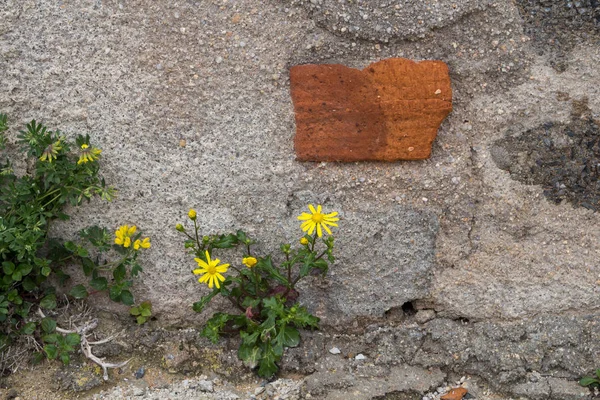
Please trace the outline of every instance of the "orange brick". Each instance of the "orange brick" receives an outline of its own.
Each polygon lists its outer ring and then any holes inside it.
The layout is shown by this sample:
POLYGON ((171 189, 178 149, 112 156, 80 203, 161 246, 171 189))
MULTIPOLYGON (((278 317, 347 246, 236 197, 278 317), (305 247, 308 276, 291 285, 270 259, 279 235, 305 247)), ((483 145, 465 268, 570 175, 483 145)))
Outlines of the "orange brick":
POLYGON ((440 61, 424 61, 417 63, 407 59, 392 58, 373 63, 362 71, 337 64, 293 66, 290 70, 291 94, 295 109, 296 123, 295 150, 297 159, 301 161, 343 161, 347 162, 377 160, 389 161, 426 159, 430 156, 432 144, 436 136, 439 126, 452 109, 452 94, 447 65, 440 61))

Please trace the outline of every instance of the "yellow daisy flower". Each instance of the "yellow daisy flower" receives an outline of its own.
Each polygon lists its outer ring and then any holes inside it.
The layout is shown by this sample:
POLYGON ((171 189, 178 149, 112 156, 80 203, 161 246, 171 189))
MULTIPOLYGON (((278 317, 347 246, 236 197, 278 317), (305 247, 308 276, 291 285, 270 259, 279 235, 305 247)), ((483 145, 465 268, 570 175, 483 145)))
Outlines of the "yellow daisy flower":
POLYGON ((321 205, 318 205, 316 210, 312 204, 309 204, 308 207, 311 213, 311 214, 304 212, 296 218, 301 221, 305 221, 301 225, 301 229, 311 235, 312 235, 316 228, 318 237, 322 237, 322 229, 325 229, 326 232, 331 235, 332 233, 328 226, 328 225, 336 227, 338 226, 335 222, 340 219, 335 217, 339 214, 336 211, 328 214, 323 214, 321 205))
POLYGON ((135 225, 131 226, 127 225, 124 225, 119 227, 115 233, 116 238, 114 242, 118 245, 122 245, 123 247, 127 248, 131 246, 131 236, 135 233, 137 229, 135 225))
POLYGON ((257 259, 254 257, 244 257, 242 262, 245 265, 249 268, 251 268, 257 264, 257 259))
POLYGON ((134 242, 134 250, 138 250, 141 248, 139 247, 144 248, 146 249, 151 247, 150 238, 145 238, 142 240, 139 239, 134 242))
POLYGON ((300 240, 301 245, 306 245, 310 242, 304 237, 303 236, 300 240))
POLYGON ((87 144, 82 144, 81 147, 81 153, 78 161, 77 164, 87 163, 88 162, 92 162, 98 159, 102 150, 92 147, 92 148, 87 144))
POLYGON ((226 273, 228 268, 230 264, 225 264, 219 265, 220 261, 219 259, 211 260, 210 255, 208 251, 205 252, 207 261, 198 258, 193 259, 198 263, 199 268, 192 271, 196 275, 202 275, 198 280, 198 282, 203 283, 207 283, 209 288, 213 289, 213 285, 220 289, 220 282, 225 281, 225 277, 220 274, 226 273))
POLYGON ((58 159, 57 158, 58 153, 62 148, 60 141, 60 140, 57 141, 47 146, 45 150, 43 152, 40 158, 39 157, 40 161, 46 161, 46 160, 51 163, 54 159, 58 159))

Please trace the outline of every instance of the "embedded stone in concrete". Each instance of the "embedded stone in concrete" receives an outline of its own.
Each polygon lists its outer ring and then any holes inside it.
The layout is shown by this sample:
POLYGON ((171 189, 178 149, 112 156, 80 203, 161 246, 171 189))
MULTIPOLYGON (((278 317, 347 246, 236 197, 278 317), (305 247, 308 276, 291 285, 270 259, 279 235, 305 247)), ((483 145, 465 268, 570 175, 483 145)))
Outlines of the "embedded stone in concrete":
POLYGON ((307 305, 320 317, 323 326, 333 326, 362 317, 383 317, 388 310, 401 307, 406 302, 427 297, 430 292, 431 279, 435 263, 434 253, 438 222, 436 215, 428 211, 396 206, 384 211, 365 211, 345 212, 343 216, 344 226, 362 226, 361 230, 353 232, 347 231, 336 237, 336 246, 345 250, 337 255, 335 264, 331 268, 326 283, 320 284, 318 289, 314 284, 303 284, 300 290, 302 302, 307 305), (383 252, 377 248, 384 248, 383 252))
POLYGON ((360 161, 379 160, 390 161, 427 159, 431 153, 431 146, 436 136, 439 126, 452 109, 452 94, 447 65, 440 61, 423 61, 418 63, 407 59, 393 58, 373 63, 361 71, 338 64, 320 65, 301 65, 292 67, 290 71, 291 92, 296 114, 296 125, 295 148, 297 159, 301 161, 360 161))

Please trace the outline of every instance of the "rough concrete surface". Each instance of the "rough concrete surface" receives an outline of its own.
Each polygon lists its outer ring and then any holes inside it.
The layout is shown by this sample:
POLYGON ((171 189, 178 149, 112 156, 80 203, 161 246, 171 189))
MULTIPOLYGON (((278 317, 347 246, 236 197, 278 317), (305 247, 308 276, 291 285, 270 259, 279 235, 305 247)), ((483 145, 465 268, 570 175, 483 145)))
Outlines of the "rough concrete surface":
MULTIPOLYGON (((8 113, 13 134, 34 117, 74 138, 77 133, 90 133, 93 143, 102 148, 104 175, 121 193, 113 203, 95 202, 72 211, 73 221, 55 229, 66 237, 94 222, 114 228, 123 223, 136 224, 153 239, 142 276, 135 289, 137 298, 151 300, 159 326, 199 326, 210 314, 194 315, 188 306, 206 292, 190 273, 194 261, 184 253, 182 239, 174 229, 192 206, 199 211, 199 220, 207 234, 243 228, 259 240, 258 251, 275 250, 282 238, 295 243, 301 233, 295 219, 308 202, 322 203, 327 210, 338 210, 342 219, 336 231, 338 258, 327 281, 305 288, 302 297, 323 320, 324 333, 352 332, 356 338, 341 338, 351 346, 369 336, 368 325, 374 321, 392 330, 381 352, 365 355, 374 359, 380 353, 383 369, 405 364, 407 368, 439 368, 451 380, 468 373, 508 397, 563 399, 580 398, 574 380, 600 367, 600 284, 598 203, 585 208, 581 195, 596 191, 597 175, 546 163, 549 143, 556 149, 584 145, 564 138, 569 126, 578 138, 596 134, 600 104, 598 1, 511 1, 429 0, 425 1, 241 0, 154 1, 146 0, 0 1, 0 112, 8 113), (288 80, 290 66, 309 63, 339 63, 357 69, 389 57, 445 61, 449 66, 453 95, 453 111, 441 126, 429 160, 391 163, 368 162, 348 164, 296 162, 293 150, 294 118, 288 80), (409 327, 411 313, 422 310, 436 315, 419 329, 409 327), (546 142, 534 136, 550 126, 546 142), (542 159, 542 171, 525 170, 542 159), (566 180, 552 190, 552 176, 566 180), (587 110, 578 116, 572 111, 584 103, 587 110)), ((327 354, 308 347, 311 340, 292 352, 299 372, 309 375, 327 354)), ((572 166, 591 167, 599 149, 595 145, 569 153, 572 166)), ((127 312, 101 300, 97 309, 127 312)), ((322 385, 320 390, 335 399, 337 388, 322 385)), ((354 379, 351 367, 345 379, 354 379)))

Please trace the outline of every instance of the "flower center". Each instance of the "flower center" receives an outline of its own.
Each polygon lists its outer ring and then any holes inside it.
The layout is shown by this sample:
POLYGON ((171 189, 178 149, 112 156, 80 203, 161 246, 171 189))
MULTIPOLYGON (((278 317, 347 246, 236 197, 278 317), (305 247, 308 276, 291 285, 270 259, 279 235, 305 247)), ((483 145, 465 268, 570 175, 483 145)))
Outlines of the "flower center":
POLYGON ((208 267, 206 269, 208 274, 212 275, 216 274, 216 262, 210 262, 209 264, 208 262, 208 267))
POLYGON ((311 218, 314 223, 322 223, 324 218, 324 215, 320 213, 314 213, 311 218))
POLYGON ((89 147, 87 144, 82 144, 81 147, 81 149, 85 150, 86 149, 89 147))

